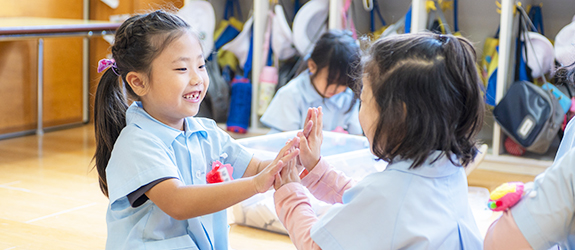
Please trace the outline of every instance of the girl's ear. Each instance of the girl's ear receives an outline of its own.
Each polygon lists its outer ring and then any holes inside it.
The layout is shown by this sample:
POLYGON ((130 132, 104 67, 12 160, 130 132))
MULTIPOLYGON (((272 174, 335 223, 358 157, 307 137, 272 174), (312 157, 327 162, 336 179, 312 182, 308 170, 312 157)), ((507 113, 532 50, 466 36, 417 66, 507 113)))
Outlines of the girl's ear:
POLYGON ((126 76, 126 80, 136 95, 141 96, 139 97, 146 95, 149 90, 149 85, 146 80, 148 78, 145 78, 143 74, 135 72, 131 71, 133 72, 129 72, 126 76))
POLYGON ((310 58, 307 62, 308 66, 308 68, 311 74, 316 74, 317 72, 317 64, 311 59, 310 58))

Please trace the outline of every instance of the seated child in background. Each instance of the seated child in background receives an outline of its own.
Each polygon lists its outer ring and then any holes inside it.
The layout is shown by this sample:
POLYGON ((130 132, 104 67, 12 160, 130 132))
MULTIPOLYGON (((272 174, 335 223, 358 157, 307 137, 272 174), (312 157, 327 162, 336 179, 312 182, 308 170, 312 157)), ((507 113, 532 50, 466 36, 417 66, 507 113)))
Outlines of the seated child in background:
POLYGON ((324 130, 346 131, 351 134, 361 135, 362 131, 358 119, 359 104, 358 100, 361 83, 352 78, 359 73, 360 48, 349 32, 338 30, 331 30, 321 36, 317 42, 307 62, 308 69, 304 71, 278 90, 260 121, 265 125, 271 128, 271 133, 302 129, 306 116, 308 108, 313 107, 323 106, 325 122, 324 130))
POLYGON ((356 184, 349 178, 332 168, 320 155, 322 116, 320 111, 313 109, 311 116, 312 130, 307 138, 300 131, 300 162, 309 173, 300 180, 295 160, 287 163, 274 185, 276 189, 274 196, 277 214, 289 233, 292 240, 298 249, 464 249, 481 249, 483 242, 468 202, 468 187, 464 168, 470 164, 477 153, 475 138, 482 125, 484 113, 484 105, 480 89, 481 82, 475 66, 476 62, 475 50, 469 41, 460 37, 427 33, 417 33, 387 37, 376 41, 369 50, 364 62, 364 74, 359 119, 373 154, 389 164, 384 171, 369 175, 356 184), (304 186, 317 198, 334 205, 319 220, 315 215, 305 194, 304 186))
MULTIPOLYGON (((534 181, 533 189, 514 206, 504 212, 502 216, 491 225, 485 237, 485 249, 558 249, 555 245, 563 249, 575 249, 575 122, 572 118, 567 126, 553 164, 542 173, 537 176, 534 181)), ((575 63, 570 66, 559 69, 556 74, 560 82, 575 85, 575 63)))
POLYGON ((111 51, 115 60, 101 59, 98 71, 106 70, 99 82, 95 99, 95 112, 96 148, 95 159, 101 190, 109 199, 106 221, 108 230, 106 249, 228 249, 228 223, 225 209, 258 193, 266 192, 272 185, 284 162, 294 158, 298 153, 297 149, 284 154, 298 139, 285 146, 274 162, 261 162, 217 126, 212 119, 194 118, 210 84, 200 41, 189 25, 177 16, 163 11, 156 11, 151 13, 133 16, 127 20, 118 28, 111 51), (234 179, 221 183, 207 184, 207 173, 219 162, 233 165, 233 172, 226 172, 234 179), (134 101, 130 106, 127 102, 127 97, 134 101))

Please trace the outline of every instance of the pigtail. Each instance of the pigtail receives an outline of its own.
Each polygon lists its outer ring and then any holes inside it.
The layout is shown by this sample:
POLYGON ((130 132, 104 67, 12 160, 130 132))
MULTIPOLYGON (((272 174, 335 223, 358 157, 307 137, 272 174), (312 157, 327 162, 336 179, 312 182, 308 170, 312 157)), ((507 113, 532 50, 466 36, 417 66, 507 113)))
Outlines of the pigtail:
POLYGON ((94 156, 95 162, 95 167, 98 171, 100 187, 104 195, 108 196, 108 191, 106 177, 106 169, 114 145, 121 131, 126 125, 126 112, 128 105, 125 97, 114 68, 110 67, 105 72, 101 78, 96 91, 94 112, 96 147, 96 151, 94 156))
POLYGON ((146 14, 138 15, 128 18, 116 31, 114 42, 111 50, 114 61, 109 65, 104 65, 107 69, 101 77, 96 93, 94 108, 95 134, 96 139, 95 166, 98 172, 100 187, 104 195, 108 196, 108 190, 106 174, 106 169, 115 143, 121 131, 126 125, 126 112, 128 108, 128 99, 137 101, 139 98, 130 86, 126 82, 126 75, 130 72, 141 72, 149 75, 153 59, 172 41, 180 36, 191 28, 184 20, 177 16, 160 10, 146 14))

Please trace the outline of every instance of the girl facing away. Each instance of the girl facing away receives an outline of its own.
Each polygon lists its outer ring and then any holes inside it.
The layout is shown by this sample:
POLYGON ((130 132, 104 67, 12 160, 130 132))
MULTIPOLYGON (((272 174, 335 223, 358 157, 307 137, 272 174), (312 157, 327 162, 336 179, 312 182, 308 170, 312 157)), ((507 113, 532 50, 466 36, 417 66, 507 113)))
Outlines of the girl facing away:
POLYGON ((464 168, 471 163, 477 152, 475 137, 483 122, 484 108, 480 90, 480 80, 475 65, 475 50, 469 41, 460 37, 427 33, 418 33, 387 37, 374 42, 363 61, 364 72, 359 119, 374 155, 389 163, 384 171, 372 174, 357 183, 334 169, 320 157, 322 115, 319 109, 311 109, 312 132, 306 137, 300 131, 300 157, 302 165, 309 173, 300 179, 295 161, 289 162, 281 171, 280 181, 276 181, 274 198, 278 216, 288 231, 292 240, 299 249, 482 249, 482 239, 468 203, 468 187, 464 168), (304 192, 304 186, 317 198, 334 205, 319 220, 315 215, 304 192))
POLYGON ((106 249, 228 249, 228 227, 225 209, 255 194, 267 191, 285 162, 295 157, 300 151, 287 149, 295 144, 295 139, 283 149, 274 161, 262 162, 255 158, 218 127, 212 120, 192 117, 196 114, 209 86, 209 81, 199 40, 188 24, 175 15, 162 11, 130 17, 118 28, 111 51, 115 62, 105 71, 98 85, 95 102, 95 126, 97 149, 94 157, 102 191, 110 200, 106 216, 108 232, 106 249), (206 174, 216 161, 233 166, 232 181, 206 185, 206 174), (127 100, 134 101, 129 106, 127 100))
MULTIPOLYGON (((567 125, 553 164, 535 178, 533 189, 514 206, 504 212, 500 218, 492 223, 486 234, 484 249, 490 250, 505 249, 575 249, 575 135, 575 119, 571 119, 567 125)), ((569 66, 560 68, 556 73, 560 83, 575 85, 575 62, 569 66)))
POLYGON ((359 74, 360 48, 349 32, 340 30, 330 30, 322 35, 317 42, 307 62, 307 69, 278 90, 260 121, 271 129, 270 133, 274 133, 293 130, 303 129, 308 108, 322 106, 325 120, 324 130, 346 132, 352 134, 362 135, 362 131, 358 119, 359 104, 358 100, 361 83, 355 80, 352 76, 359 74))

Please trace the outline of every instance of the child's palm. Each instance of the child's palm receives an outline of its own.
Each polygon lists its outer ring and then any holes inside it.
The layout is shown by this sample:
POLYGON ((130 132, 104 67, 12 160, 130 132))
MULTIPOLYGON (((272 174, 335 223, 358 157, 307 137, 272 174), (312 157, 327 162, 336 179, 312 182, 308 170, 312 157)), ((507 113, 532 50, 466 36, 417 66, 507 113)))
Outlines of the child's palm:
POLYGON ((286 164, 288 162, 295 160, 295 158, 299 153, 299 149, 295 149, 295 145, 299 143, 299 138, 295 138, 292 140, 282 148, 275 159, 264 169, 254 177, 256 190, 258 193, 262 193, 268 191, 273 184, 276 177, 282 169, 286 164))
POLYGON ((302 165, 309 171, 313 169, 318 162, 320 157, 321 151, 321 146, 323 139, 323 135, 322 130, 323 124, 322 120, 323 116, 322 109, 321 107, 317 108, 309 108, 306 120, 306 126, 303 132, 298 133, 298 137, 300 138, 300 142, 299 146, 300 150, 300 154, 299 158, 302 165))
POLYGON ((282 169, 280 172, 280 176, 276 178, 275 182, 274 187, 276 190, 280 188, 282 186, 289 183, 294 182, 301 182, 296 165, 296 161, 295 159, 286 163, 286 164, 282 169))

